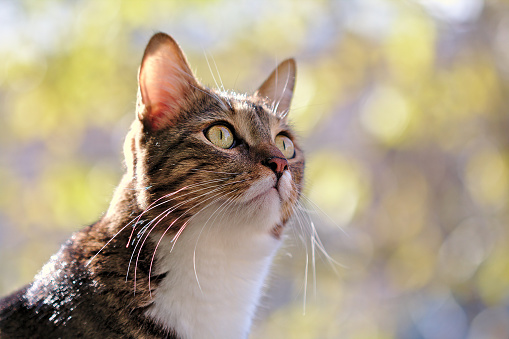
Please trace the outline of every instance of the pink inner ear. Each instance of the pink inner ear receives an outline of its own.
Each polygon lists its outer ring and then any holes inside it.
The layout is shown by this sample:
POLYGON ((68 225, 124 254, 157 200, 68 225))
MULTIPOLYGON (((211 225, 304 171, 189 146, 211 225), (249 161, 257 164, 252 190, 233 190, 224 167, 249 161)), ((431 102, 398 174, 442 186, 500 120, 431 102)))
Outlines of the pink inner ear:
POLYGON ((144 64, 144 68, 140 77, 140 83, 143 101, 147 110, 147 117, 152 128, 156 130, 173 124, 179 111, 179 103, 185 95, 186 88, 181 83, 176 76, 175 68, 171 65, 166 65, 158 60, 151 60, 144 64), (174 71, 169 73, 168 68, 174 71))
POLYGON ((196 82, 179 47, 173 40, 163 39, 158 39, 150 42, 143 59, 139 77, 140 90, 143 103, 145 105, 146 111, 141 114, 140 118, 153 129, 157 130, 174 124, 184 101, 196 82))

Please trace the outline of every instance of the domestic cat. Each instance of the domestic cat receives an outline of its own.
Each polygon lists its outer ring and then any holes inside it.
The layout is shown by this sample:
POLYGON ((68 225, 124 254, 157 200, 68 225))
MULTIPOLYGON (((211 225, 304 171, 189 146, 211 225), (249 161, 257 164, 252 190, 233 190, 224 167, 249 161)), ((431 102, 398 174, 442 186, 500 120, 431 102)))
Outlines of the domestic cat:
POLYGON ((138 74, 138 92, 136 116, 124 143, 126 172, 115 192, 107 213, 96 223, 75 233, 50 260, 30 284, 0 301, 0 338, 19 338, 246 338, 274 255, 281 243, 281 236, 296 207, 303 183, 304 155, 286 121, 294 88, 296 67, 293 58, 283 61, 253 95, 246 95, 205 88, 193 75, 182 51, 170 36, 159 32, 151 38, 145 50, 138 74))

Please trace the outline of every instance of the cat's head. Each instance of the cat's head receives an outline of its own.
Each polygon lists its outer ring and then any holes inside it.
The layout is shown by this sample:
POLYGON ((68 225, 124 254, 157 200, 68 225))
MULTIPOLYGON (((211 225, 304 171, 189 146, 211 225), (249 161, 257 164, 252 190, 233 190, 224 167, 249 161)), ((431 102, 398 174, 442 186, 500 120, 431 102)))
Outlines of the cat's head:
POLYGON ((167 228, 168 223, 176 222, 171 228, 177 231, 189 220, 197 215, 216 211, 216 218, 226 214, 230 217, 262 225, 258 231, 271 232, 278 238, 281 229, 293 213, 301 191, 304 167, 304 156, 296 141, 294 133, 287 124, 287 116, 293 92, 295 79, 295 61, 291 59, 282 62, 253 95, 244 95, 209 89, 199 83, 191 71, 183 53, 175 41, 166 34, 158 33, 152 37, 145 51, 139 72, 139 85, 137 109, 137 117, 126 140, 124 151, 128 170, 127 177, 135 191, 136 204, 151 218, 160 218, 167 228))

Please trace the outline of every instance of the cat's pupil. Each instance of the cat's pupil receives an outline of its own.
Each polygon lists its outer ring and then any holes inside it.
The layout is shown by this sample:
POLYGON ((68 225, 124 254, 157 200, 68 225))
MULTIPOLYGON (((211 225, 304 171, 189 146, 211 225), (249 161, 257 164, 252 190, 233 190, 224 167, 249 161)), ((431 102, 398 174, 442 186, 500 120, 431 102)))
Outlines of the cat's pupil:
POLYGON ((275 141, 276 145, 287 159, 292 159, 295 155, 295 151, 293 143, 290 138, 284 135, 280 135, 276 136, 275 141))
POLYGON ((205 135, 210 142, 219 147, 225 149, 231 148, 233 145, 235 140, 234 139, 233 134, 229 128, 223 125, 213 125, 206 131, 205 135))

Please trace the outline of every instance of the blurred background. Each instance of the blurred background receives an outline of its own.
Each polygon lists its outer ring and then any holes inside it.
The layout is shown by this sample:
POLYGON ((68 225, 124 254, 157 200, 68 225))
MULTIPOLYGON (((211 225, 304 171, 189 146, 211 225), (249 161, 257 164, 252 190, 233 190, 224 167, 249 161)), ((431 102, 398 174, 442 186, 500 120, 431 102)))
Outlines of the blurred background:
POLYGON ((97 220, 106 209, 113 190, 123 172, 121 150, 123 138, 134 115, 137 68, 149 36, 158 31, 168 32, 181 44, 199 78, 212 87, 219 75, 225 87, 247 92, 255 90, 281 59, 294 56, 298 63, 297 85, 291 116, 308 156, 306 197, 303 202, 309 216, 297 221, 275 263, 268 290, 251 338, 321 338, 509 339, 509 2, 501 0, 316 0, 110 1, 0 0, 0 295, 5 295, 26 284, 72 232, 97 220), (311 221, 315 226, 330 260, 320 250, 321 245, 313 236, 311 221))

